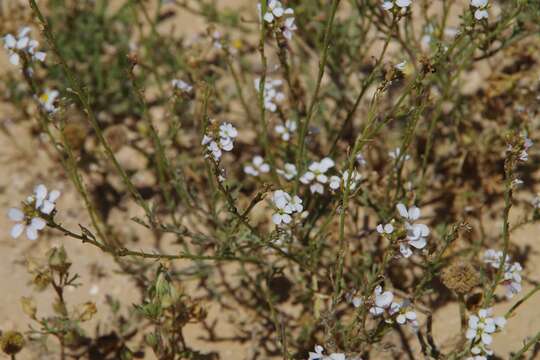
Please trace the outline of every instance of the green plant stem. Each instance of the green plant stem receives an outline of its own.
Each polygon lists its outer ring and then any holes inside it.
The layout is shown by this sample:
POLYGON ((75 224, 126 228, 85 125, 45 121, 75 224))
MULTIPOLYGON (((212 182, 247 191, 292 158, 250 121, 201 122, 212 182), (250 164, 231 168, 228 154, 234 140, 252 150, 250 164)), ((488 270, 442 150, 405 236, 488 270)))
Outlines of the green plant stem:
POLYGON ((295 195, 298 191, 300 176, 303 174, 304 166, 305 139, 309 125, 314 113, 315 106, 318 102, 318 99, 323 77, 324 75, 327 61, 333 24, 340 0, 333 0, 330 11, 330 16, 326 25, 324 35, 322 55, 319 61, 318 75, 316 84, 307 113, 306 117, 301 124, 298 142, 298 147, 296 157, 296 164, 298 172, 295 180, 294 189, 295 195))
POLYGON ((510 318, 518 307, 520 306, 529 299, 537 292, 540 290, 540 285, 538 285, 530 291, 510 308, 505 315, 505 318, 510 318))
MULTIPOLYGON (((270 171, 273 181, 278 184, 280 183, 279 177, 276 171, 275 160, 269 144, 268 126, 266 118, 266 110, 264 102, 267 65, 267 60, 265 52, 265 41, 267 25, 263 19, 260 23, 260 29, 258 51, 259 51, 262 67, 262 73, 260 79, 258 97, 260 113, 261 131, 261 140, 265 155, 268 159, 271 168, 270 171)), ((267 9, 267 0, 261 0, 261 14, 265 13, 267 9)))
POLYGON ((90 104, 87 93, 83 88, 71 69, 69 67, 58 46, 55 38, 50 30, 49 24, 41 12, 35 0, 29 0, 30 5, 34 13, 37 17, 43 27, 43 32, 51 48, 58 58, 67 77, 72 91, 78 98, 93 128, 100 143, 103 147, 107 156, 112 162, 115 168, 120 175, 126 187, 137 202, 144 210, 147 217, 152 225, 155 221, 154 216, 149 206, 144 200, 141 195, 131 181, 123 168, 122 168, 109 145, 105 139, 100 126, 90 104))
POLYGON ((538 332, 535 336, 526 343, 524 345, 520 350, 511 357, 511 360, 519 360, 531 347, 532 346, 540 342, 540 332, 538 332))

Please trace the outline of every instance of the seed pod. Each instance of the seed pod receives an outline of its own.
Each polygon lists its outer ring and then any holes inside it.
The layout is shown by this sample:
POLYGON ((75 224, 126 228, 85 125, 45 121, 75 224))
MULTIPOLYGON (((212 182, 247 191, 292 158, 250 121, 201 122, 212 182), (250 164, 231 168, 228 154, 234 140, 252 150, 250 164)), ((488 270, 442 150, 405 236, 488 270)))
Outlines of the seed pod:
POLYGON ((7 331, 1 336, 0 341, 0 347, 4 353, 10 355, 14 355, 21 351, 25 344, 25 340, 23 335, 19 332, 15 331, 7 331))
POLYGON ((478 275, 476 269, 469 263, 461 261, 458 261, 453 263, 442 272, 442 281, 445 286, 459 294, 466 294, 470 292, 478 283, 478 275))

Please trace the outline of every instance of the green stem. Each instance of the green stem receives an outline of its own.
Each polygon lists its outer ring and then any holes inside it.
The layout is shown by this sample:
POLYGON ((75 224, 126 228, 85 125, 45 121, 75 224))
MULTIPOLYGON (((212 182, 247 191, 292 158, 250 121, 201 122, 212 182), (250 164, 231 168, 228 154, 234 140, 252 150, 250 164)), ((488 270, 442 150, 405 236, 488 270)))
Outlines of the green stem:
POLYGON ((335 17, 340 0, 333 0, 330 12, 330 16, 325 29, 322 54, 319 64, 318 75, 316 84, 305 120, 302 122, 300 130, 296 159, 298 174, 295 180, 294 191, 295 195, 298 192, 299 180, 303 172, 305 145, 305 139, 308 127, 314 113, 315 105, 317 104, 322 81, 325 71, 328 56, 328 52, 332 29, 335 17))

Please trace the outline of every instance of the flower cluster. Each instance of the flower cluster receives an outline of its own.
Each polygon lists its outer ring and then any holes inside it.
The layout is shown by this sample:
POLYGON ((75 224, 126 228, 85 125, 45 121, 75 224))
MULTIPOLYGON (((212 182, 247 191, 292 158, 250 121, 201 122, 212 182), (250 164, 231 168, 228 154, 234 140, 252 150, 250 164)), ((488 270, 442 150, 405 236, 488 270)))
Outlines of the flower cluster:
POLYGON ((59 190, 48 191, 45 185, 41 184, 34 189, 33 195, 29 196, 23 204, 23 209, 14 208, 10 208, 8 212, 8 217, 16 223, 12 228, 10 233, 12 237, 16 239, 24 232, 29 240, 36 240, 38 237, 38 231, 44 229, 47 223, 43 218, 49 216, 54 211, 56 204, 56 200, 59 198, 60 194, 59 190))
POLYGON ((297 129, 297 125, 296 121, 292 120, 287 120, 284 125, 280 124, 276 126, 275 126, 274 130, 280 135, 281 139, 285 141, 289 141, 290 140, 293 133, 295 133, 296 129, 297 129))
POLYGON ((295 165, 291 163, 285 163, 284 165, 284 169, 278 169, 276 170, 278 174, 282 176, 287 180, 289 181, 296 177, 298 172, 295 165))
POLYGON ((334 175, 330 177, 329 182, 329 186, 332 190, 336 190, 340 189, 341 185, 345 186, 349 186, 349 190, 354 190, 358 184, 363 178, 362 175, 355 170, 352 171, 352 175, 349 181, 349 171, 345 170, 341 177, 334 175))
POLYGON ((529 148, 532 147, 533 143, 531 139, 524 135, 523 137, 522 135, 523 141, 523 147, 521 152, 519 156, 519 160, 523 161, 523 162, 527 161, 529 157, 528 152, 529 148))
POLYGON ((390 307, 389 314, 394 317, 396 322, 401 325, 409 324, 413 329, 413 330, 417 330, 419 326, 417 319, 417 315, 415 311, 411 309, 410 301, 406 300, 400 303, 393 302, 390 307))
POLYGON ((46 53, 40 51, 36 51, 37 47, 39 46, 39 42, 37 40, 31 39, 29 35, 31 31, 30 27, 25 27, 19 30, 17 37, 11 34, 7 34, 4 38, 4 48, 8 51, 9 59, 10 63, 16 66, 20 64, 20 54, 25 53, 33 60, 41 61, 41 62, 45 61, 46 53))
POLYGON ((412 1, 413 0, 384 0, 382 4, 383 9, 388 10, 394 9, 394 5, 403 10, 404 8, 405 10, 411 5, 412 1))
POLYGON ((298 195, 293 196, 282 190, 277 190, 273 192, 272 201, 274 205, 276 211, 272 216, 272 220, 274 224, 278 225, 291 223, 292 217, 295 213, 301 213, 303 210, 302 200, 298 195))
MULTIPOLYGON (((263 93, 264 95, 264 106, 266 110, 273 112, 277 111, 277 103, 282 102, 285 98, 285 94, 277 90, 283 83, 283 81, 278 79, 273 80, 268 78, 265 80, 263 93)), ((254 81, 255 90, 260 91, 260 85, 261 79, 257 77, 254 81)))
POLYGON ((474 15, 475 19, 479 20, 483 19, 487 19, 489 15, 487 9, 488 4, 488 0, 471 0, 471 6, 475 8, 474 15))
POLYGON ((220 125, 217 134, 205 134, 201 144, 206 147, 207 152, 213 157, 215 161, 219 161, 222 155, 222 151, 231 151, 234 146, 234 139, 237 137, 238 133, 236 129, 232 124, 225 122, 220 125))
MULTIPOLYGON (((383 291, 381 286, 377 286, 374 290, 373 301, 373 305, 368 311, 375 317, 383 316, 386 312, 387 316, 385 321, 389 323, 396 322, 401 325, 410 324, 414 329, 418 329, 417 314, 412 308, 410 301, 406 300, 402 302, 394 302, 394 294, 390 291, 383 291)), ((356 308, 363 304, 363 298, 355 297, 350 300, 356 308)))
POLYGON ((503 251, 497 251, 493 249, 485 250, 484 257, 484 263, 491 265, 495 269, 499 269, 502 263, 504 263, 504 273, 502 283, 506 289, 506 295, 508 299, 512 298, 516 294, 520 292, 522 288, 521 282, 522 280, 521 275, 522 267, 519 262, 511 263, 509 255, 508 254, 503 262, 503 251))
POLYGON ((324 174, 331 168, 334 167, 335 164, 333 160, 329 158, 325 158, 318 162, 313 162, 308 166, 308 171, 303 174, 300 179, 300 182, 307 185, 311 184, 310 189, 311 193, 315 193, 324 194, 324 185, 329 181, 328 176, 324 174))
POLYGON ((332 353, 328 355, 324 355, 324 349, 321 345, 316 345, 314 349, 316 351, 314 352, 309 352, 309 356, 308 360, 346 360, 346 358, 345 354, 341 353, 332 353))
POLYGON ((410 207, 407 209, 404 204, 400 203, 396 206, 400 216, 405 220, 405 227, 407 231, 406 242, 400 244, 400 251, 403 256, 407 258, 411 256, 412 254, 411 246, 417 249, 423 249, 427 243, 426 239, 430 232, 430 231, 427 225, 413 222, 420 218, 421 213, 419 208, 415 206, 410 207))
MULTIPOLYGON (((273 24, 280 29, 283 35, 286 39, 291 40, 293 34, 297 29, 295 22, 294 14, 294 10, 291 8, 284 8, 281 2, 277 0, 269 0, 266 11, 262 18, 265 21, 270 24, 273 24)), ((261 5, 257 3, 258 13, 261 18, 261 5)))
POLYGON ((492 334, 504 327, 506 323, 506 319, 503 317, 491 318, 492 308, 478 310, 478 316, 470 315, 468 322, 468 329, 466 333, 466 338, 471 341, 472 345, 471 352, 474 356, 467 359, 470 360, 474 360, 487 359, 486 355, 488 356, 494 354, 488 347, 492 342, 492 334))
POLYGON ((374 316, 378 316, 383 315, 386 310, 389 310, 394 298, 393 292, 389 291, 382 291, 382 286, 377 286, 374 290, 374 302, 373 306, 368 311, 374 316))
POLYGON ((270 170, 270 166, 269 164, 264 162, 264 158, 258 155, 253 157, 252 162, 251 164, 244 166, 244 172, 249 175, 253 176, 257 176, 262 173, 268 173, 270 170))

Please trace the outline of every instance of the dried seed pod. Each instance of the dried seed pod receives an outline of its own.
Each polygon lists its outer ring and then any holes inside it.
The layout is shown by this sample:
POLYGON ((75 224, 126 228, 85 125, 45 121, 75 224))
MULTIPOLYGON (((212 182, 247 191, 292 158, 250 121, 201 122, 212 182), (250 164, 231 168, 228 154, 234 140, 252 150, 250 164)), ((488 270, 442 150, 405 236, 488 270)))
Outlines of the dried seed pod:
POLYGON ((454 291, 459 294, 466 294, 470 292, 478 283, 478 275, 476 270, 470 263, 462 261, 458 261, 451 264, 443 271, 441 276, 443 284, 449 289, 454 291))

